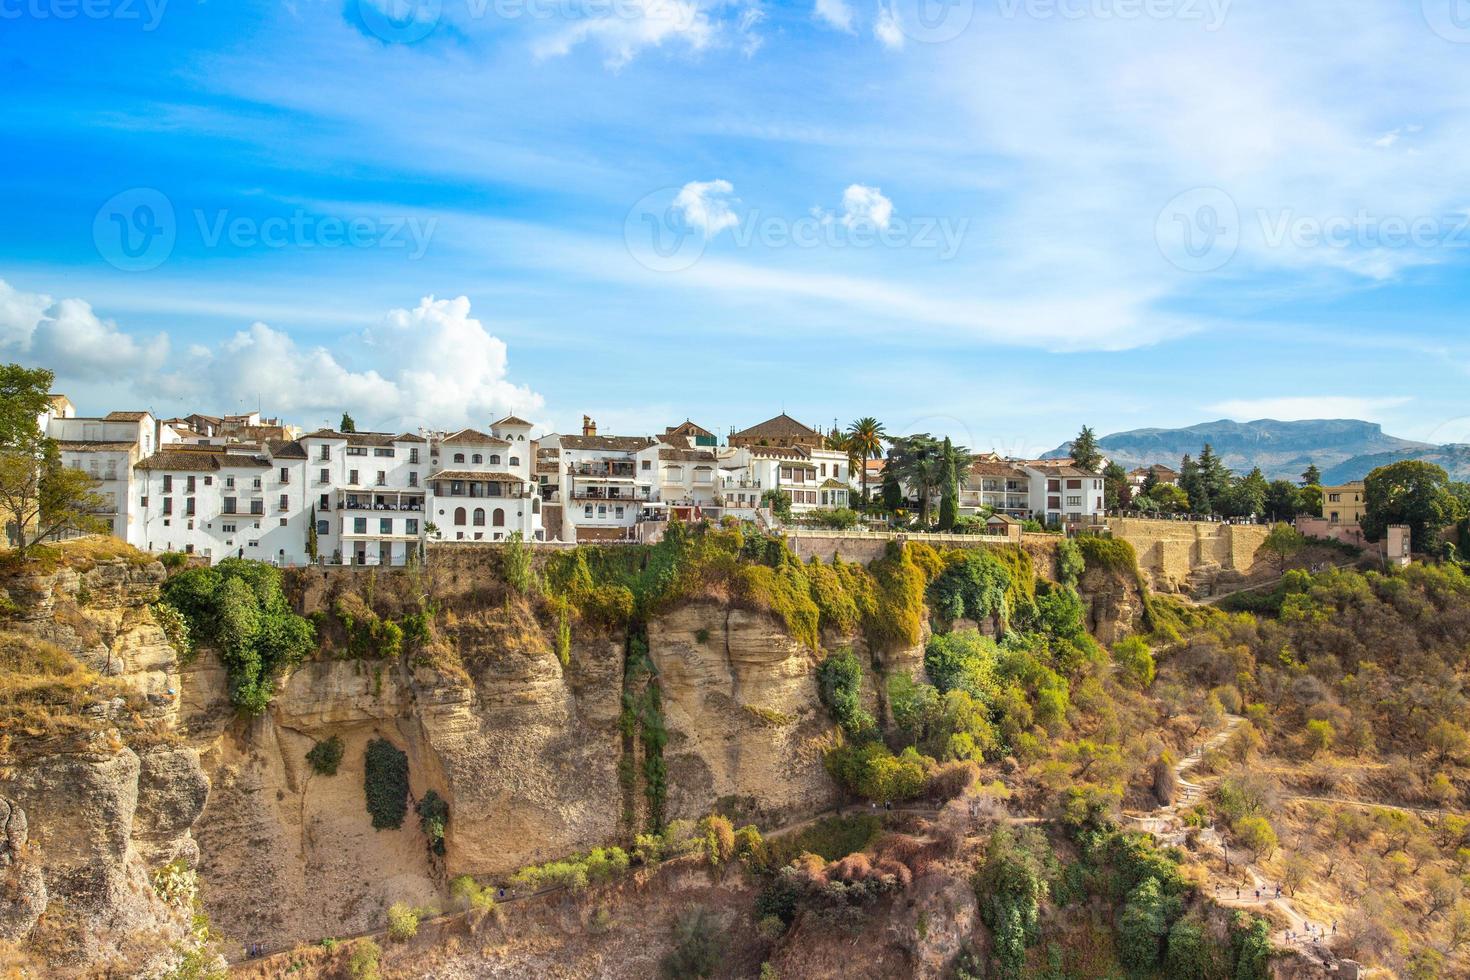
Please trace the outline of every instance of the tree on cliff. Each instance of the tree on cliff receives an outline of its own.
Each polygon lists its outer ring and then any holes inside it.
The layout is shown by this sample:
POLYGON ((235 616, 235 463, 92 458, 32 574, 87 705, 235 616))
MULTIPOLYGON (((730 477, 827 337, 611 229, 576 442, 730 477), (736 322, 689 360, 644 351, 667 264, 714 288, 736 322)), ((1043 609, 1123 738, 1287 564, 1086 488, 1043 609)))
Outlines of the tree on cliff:
POLYGON ((95 492, 96 481, 81 470, 63 467, 58 446, 41 431, 39 417, 49 406, 53 373, 44 369, 29 369, 15 363, 0 367, 0 451, 0 512, 20 556, 24 556, 37 542, 68 532, 102 532, 109 527, 95 515, 109 503, 95 492))
POLYGON ((957 513, 959 481, 957 470, 957 454, 950 438, 946 437, 943 443, 940 462, 939 483, 941 497, 939 516, 939 530, 946 532, 953 530, 957 513))
POLYGON ((1372 470, 1364 480, 1365 514, 1361 522, 1366 538, 1375 541, 1381 539, 1390 524, 1409 525, 1413 549, 1432 554, 1441 530, 1461 517, 1459 502, 1449 490, 1448 473, 1439 465, 1417 460, 1404 460, 1372 470))

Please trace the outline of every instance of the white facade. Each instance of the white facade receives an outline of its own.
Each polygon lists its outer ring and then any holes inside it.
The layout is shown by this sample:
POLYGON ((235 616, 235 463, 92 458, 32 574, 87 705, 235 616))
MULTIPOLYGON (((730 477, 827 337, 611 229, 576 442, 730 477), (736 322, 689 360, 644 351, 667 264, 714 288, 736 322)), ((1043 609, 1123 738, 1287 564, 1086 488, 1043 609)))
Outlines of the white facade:
POLYGON ((558 493, 563 509, 563 539, 571 541, 619 540, 636 538, 639 519, 655 516, 658 479, 657 442, 647 437, 599 436, 594 433, 559 437, 560 488, 558 493))
POLYGON ((76 417, 69 401, 53 402, 53 410, 43 417, 43 432, 57 443, 62 465, 86 472, 98 481, 94 490, 106 503, 96 516, 107 522, 110 534, 125 540, 133 541, 137 517, 132 491, 132 465, 154 452, 155 426, 153 417, 147 412, 115 412, 103 418, 76 417))
POLYGON ((1030 479, 1029 497, 1032 516, 1046 524, 1058 524, 1073 526, 1089 524, 1101 519, 1105 512, 1104 481, 1102 476, 1070 465, 1050 465, 1049 461, 1021 464, 1030 479))
POLYGON ((426 504, 430 466, 428 440, 414 434, 350 433, 323 430, 303 436, 297 443, 304 452, 304 480, 309 486, 304 505, 317 524, 318 552, 323 560, 335 563, 371 565, 403 565, 418 553, 427 521, 426 504))
POLYGON ((428 506, 435 540, 499 541, 519 532, 525 541, 544 539, 540 518, 541 500, 532 480, 535 446, 528 438, 530 424, 517 420, 506 426, 503 422, 491 427, 495 435, 467 429, 431 440, 428 506))

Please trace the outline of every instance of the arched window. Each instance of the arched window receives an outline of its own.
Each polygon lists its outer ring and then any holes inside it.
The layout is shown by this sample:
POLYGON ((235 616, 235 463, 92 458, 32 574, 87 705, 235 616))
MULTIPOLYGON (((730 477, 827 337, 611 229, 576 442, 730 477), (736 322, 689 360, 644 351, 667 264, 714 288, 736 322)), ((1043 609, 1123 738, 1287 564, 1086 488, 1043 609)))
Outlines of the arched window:
POLYGON ((497 465, 501 463, 501 457, 497 454, 492 454, 489 459, 490 464, 497 465))
POLYGON ((542 500, 539 496, 533 496, 532 501, 532 514, 539 514, 541 509, 540 505, 542 500))
POLYGON ((454 511, 454 523, 461 526, 466 523, 466 508, 460 507, 454 511))
POLYGON ((475 508, 473 515, 473 525, 477 527, 485 527, 485 512, 483 508, 475 508))
POLYGON ((461 464, 465 462, 465 457, 463 453, 456 453, 453 458, 453 462, 461 464))
POLYGON ((520 462, 519 458, 512 455, 509 459, 509 465, 513 467, 519 466, 520 462))
POLYGON ((473 463, 478 464, 483 463, 483 458, 482 454, 477 453, 473 455, 473 463))
POLYGON ((492 520, 492 526, 499 527, 505 527, 505 515, 503 509, 497 508, 493 511, 492 520))

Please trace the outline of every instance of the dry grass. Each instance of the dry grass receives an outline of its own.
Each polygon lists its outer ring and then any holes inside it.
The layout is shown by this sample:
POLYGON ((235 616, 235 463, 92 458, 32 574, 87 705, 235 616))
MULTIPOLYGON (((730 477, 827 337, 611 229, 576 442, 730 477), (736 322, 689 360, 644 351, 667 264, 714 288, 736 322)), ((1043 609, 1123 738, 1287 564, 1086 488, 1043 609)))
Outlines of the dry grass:
POLYGON ((0 735, 9 740, 19 737, 42 738, 98 729, 99 720, 83 714, 85 707, 124 692, 119 682, 101 677, 81 664, 70 654, 58 646, 23 633, 0 632, 0 735))
POLYGON ((34 546, 26 558, 21 558, 14 549, 0 549, 0 578, 37 574, 48 574, 64 566, 82 572, 100 564, 121 559, 140 567, 146 566, 157 560, 155 556, 139 550, 120 539, 112 536, 92 535, 60 542, 34 546))

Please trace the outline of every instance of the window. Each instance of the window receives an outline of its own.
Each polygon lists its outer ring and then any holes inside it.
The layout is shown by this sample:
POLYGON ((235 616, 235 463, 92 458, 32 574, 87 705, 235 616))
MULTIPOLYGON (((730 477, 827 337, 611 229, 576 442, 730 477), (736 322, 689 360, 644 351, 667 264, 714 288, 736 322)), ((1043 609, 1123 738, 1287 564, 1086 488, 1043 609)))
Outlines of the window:
POLYGON ((1068 479, 1066 482, 1066 489, 1071 490, 1077 490, 1082 488, 1082 484, 1081 480, 1075 479, 1068 479))
MULTIPOLYGON (((623 506, 617 506, 615 509, 615 518, 621 519, 624 517, 625 509, 623 506)), ((497 510, 497 516, 499 513, 497 510)))
POLYGON ((367 448, 363 447, 348 446, 345 451, 347 456, 366 456, 368 452, 367 448))
POLYGON ((289 482, 289 472, 288 468, 283 466, 284 467, 280 467, 279 473, 280 482, 284 484, 289 482))
POLYGON ((593 518, 593 505, 587 504, 584 509, 584 518, 593 518))
MULTIPOLYGON (((212 486, 212 476, 204 476, 204 486, 212 486)), ((109 464, 109 474, 111 474, 112 468, 112 464, 109 464)))
POLYGON ((329 494, 323 494, 319 495, 319 510, 330 510, 330 499, 329 494))
POLYGON ((465 525, 467 522, 467 510, 463 507, 455 508, 454 517, 454 524, 461 526, 465 525))
POLYGON ((382 486, 386 484, 386 471, 377 471, 376 485, 382 486))
POLYGON ((453 457, 453 462, 460 464, 463 464, 465 461, 465 454, 461 453, 456 453, 453 457))
POLYGON ((409 449, 409 464, 417 464, 419 461, 419 449, 415 447, 409 449))
POLYGON ((410 518, 405 520, 405 533, 409 535, 416 535, 418 532, 418 520, 410 518))
POLYGON ((354 534, 365 534, 367 530, 367 518, 363 517, 356 517, 354 520, 354 534))
POLYGON ((222 532, 228 534, 236 533, 236 524, 222 524, 222 532))
POLYGON ((1069 495, 1066 499, 1067 507, 1082 507, 1082 497, 1069 495))
POLYGON ((482 454, 477 453, 472 455, 472 463, 479 464, 483 463, 483 458, 482 454))
POLYGON ((327 520, 317 520, 317 532, 319 536, 324 536, 330 534, 330 522, 327 520))
POLYGON ((607 515, 607 507, 604 503, 604 505, 598 505, 597 514, 598 518, 605 518, 607 515))
POLYGON ((165 516, 173 514, 172 505, 172 497, 164 497, 163 500, 162 512, 165 516))
POLYGON ((509 465, 513 467, 520 465, 520 461, 518 457, 512 455, 509 459, 509 465))
POLYGON ((473 525, 477 527, 485 527, 485 510, 482 508, 476 508, 473 513, 473 525))
POLYGON ((165 493, 171 493, 173 488, 173 480, 172 475, 165 474, 162 479, 163 483, 162 490, 165 493))
POLYGON ((497 454, 491 454, 489 458, 489 463, 493 465, 499 465, 501 462, 501 457, 497 454))
POLYGON ((278 499, 278 510, 285 511, 289 508, 289 498, 287 494, 281 494, 278 499))
POLYGON ((392 448, 375 448, 373 454, 375 457, 390 458, 394 457, 396 451, 392 448))
POLYGON ((184 512, 186 516, 193 516, 195 513, 195 498, 185 498, 185 508, 184 512))
POLYGON ((236 497, 225 497, 223 501, 223 513, 228 514, 237 514, 238 502, 236 497))
POLYGON ((324 444, 320 446, 320 449, 318 459, 322 461, 329 461, 331 458, 331 451, 330 446, 324 444))
POLYGON ((641 461, 641 470, 647 471, 651 469, 651 460, 645 459, 641 461))
POLYGON ((492 526, 497 527, 505 527, 505 514, 504 510, 500 508, 496 508, 492 513, 492 526))
POLYGON ((391 518, 380 518, 380 533, 386 535, 392 535, 392 525, 393 523, 391 518))
POLYGON ((259 476, 252 479, 252 485, 253 489, 260 489, 262 486, 262 480, 259 476))
POLYGON ((348 485, 358 485, 359 481, 359 470, 353 469, 349 471, 348 485))
POLYGON ((279 526, 284 527, 288 525, 288 519, 284 517, 279 519, 279 526))
POLYGON ((326 467, 319 470, 318 482, 324 484, 329 482, 329 471, 326 467))
POLYGON ((251 500, 251 515, 259 515, 263 514, 263 500, 251 500))
POLYGON ((415 470, 408 473, 408 485, 411 487, 415 487, 419 486, 419 475, 415 470))
POLYGON ((226 476, 224 479, 224 484, 225 488, 232 489, 235 487, 235 476, 226 476))
MULTIPOLYGON (((1340 493, 1330 493, 1328 496, 1329 502, 1335 503, 1340 502, 1340 493)), ((164 488, 167 489, 167 486, 164 488)))

